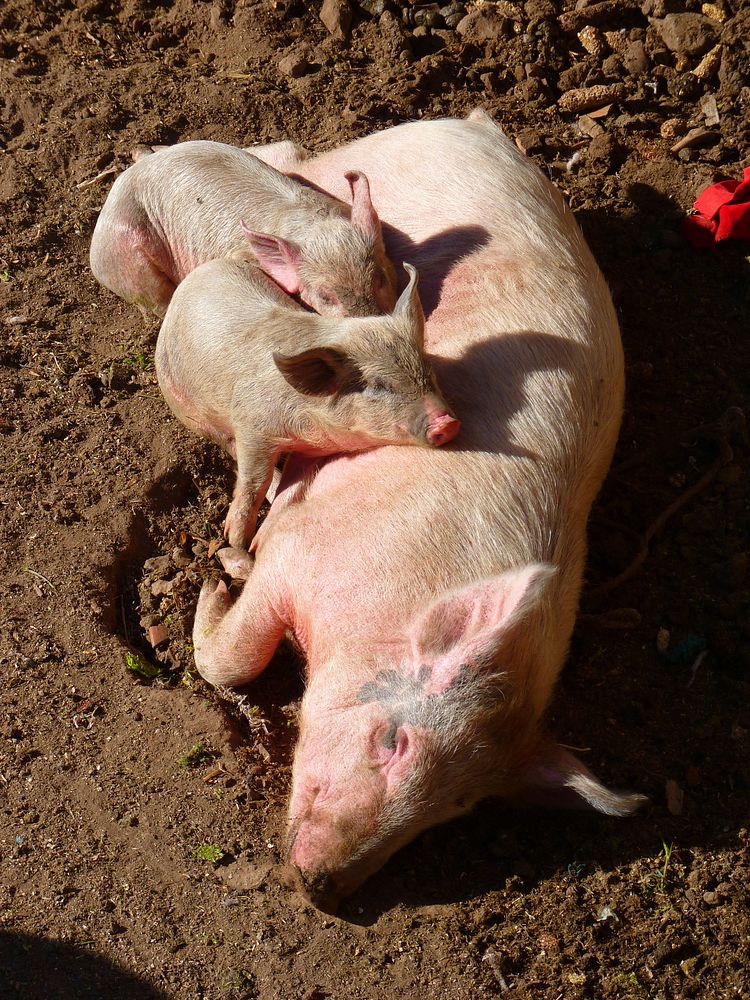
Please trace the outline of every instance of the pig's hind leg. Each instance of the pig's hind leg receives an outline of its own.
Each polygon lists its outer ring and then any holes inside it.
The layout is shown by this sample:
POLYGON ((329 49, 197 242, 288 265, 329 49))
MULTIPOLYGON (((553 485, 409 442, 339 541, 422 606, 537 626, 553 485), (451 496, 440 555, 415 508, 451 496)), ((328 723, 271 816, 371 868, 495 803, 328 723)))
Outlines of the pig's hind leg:
POLYGON ((269 662, 286 629, 286 625, 278 616, 269 598, 268 587, 263 573, 256 570, 249 577, 239 598, 235 601, 222 581, 206 581, 201 591, 196 611, 193 635, 195 662, 200 675, 213 685, 238 686, 249 682, 259 675, 269 662))
POLYGON ((91 267, 98 281, 126 301, 138 307, 146 318, 151 313, 163 318, 176 286, 171 276, 172 262, 169 253, 147 222, 146 224, 115 224, 106 232, 96 236, 91 249, 91 267))

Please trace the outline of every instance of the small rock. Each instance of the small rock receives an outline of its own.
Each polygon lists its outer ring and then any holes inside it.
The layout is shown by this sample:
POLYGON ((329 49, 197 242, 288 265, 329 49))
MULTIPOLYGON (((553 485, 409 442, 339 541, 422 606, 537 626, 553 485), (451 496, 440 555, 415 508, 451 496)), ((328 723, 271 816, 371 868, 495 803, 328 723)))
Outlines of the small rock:
POLYGON ((558 79, 558 88, 563 92, 579 88, 585 81, 589 71, 588 66, 584 63, 575 63, 561 72, 558 79))
POLYGON ((592 25, 586 25, 578 34, 579 40, 584 49, 597 59, 601 59, 604 55, 607 49, 607 44, 600 30, 596 27, 592 25))
POLYGON ((193 561, 191 556, 181 547, 178 546, 173 549, 171 556, 171 560, 177 567, 184 568, 188 566, 193 561))
POLYGON ((151 575, 161 577, 168 573, 171 567, 171 558, 167 555, 161 555, 147 559, 144 563, 144 569, 151 575))
POLYGON ((618 152, 619 148, 615 138, 606 132, 594 137, 586 150, 586 165, 599 172, 607 172, 612 168, 614 159, 618 152))
POLYGON ((430 33, 430 29, 424 24, 415 26, 412 32, 412 37, 416 39, 420 39, 424 38, 429 37, 430 33))
POLYGON ((331 35, 340 40, 344 40, 348 37, 352 22, 353 12, 348 0, 324 0, 320 12, 320 19, 331 35))
POLYGON ((716 23, 697 13, 680 13, 676 14, 668 14, 662 19, 654 22, 658 32, 669 50, 678 55, 687 56, 698 56, 703 54, 716 43, 718 34, 716 23))
POLYGON ((378 18, 383 14, 387 7, 387 0, 356 0, 357 4, 365 13, 374 18, 378 18))
POLYGON ((524 128, 515 136, 515 143, 518 149, 525 155, 542 150, 544 143, 540 135, 536 130, 529 128, 524 128))
POLYGON ((475 10, 464 16, 455 28, 456 32, 466 42, 481 45, 494 42, 498 39, 508 37, 513 34, 513 22, 508 18, 504 17, 489 7, 475 10))
POLYGON ((689 101, 696 97, 700 89, 700 82, 694 74, 688 72, 684 73, 675 73, 667 78, 667 89, 670 95, 680 101, 689 101))
POLYGON ((723 22, 726 20, 726 15, 720 6, 713 3, 703 3, 701 9, 702 14, 712 20, 723 22))
POLYGON ((153 649, 154 648, 168 640, 169 635, 167 627, 163 624, 150 626, 148 632, 149 642, 153 649))
POLYGON ((623 74, 623 70, 624 66, 623 61, 617 53, 612 54, 602 61, 602 70, 606 78, 611 79, 620 79, 623 74))
POLYGON ((153 596, 158 597, 169 595, 173 592, 175 584, 175 580, 156 580, 151 586, 150 591, 153 596))
POLYGON ((718 893, 715 891, 708 891, 703 893, 703 901, 708 905, 712 906, 717 905, 720 901, 718 893))
POLYGON ((590 137, 590 138, 594 138, 603 134, 605 130, 594 119, 587 115, 583 115, 579 117, 577 124, 578 128, 581 133, 590 137))
POLYGON ((309 64, 305 54, 298 52, 288 54, 279 61, 278 66, 280 72, 286 76, 293 78, 298 78, 306 74, 309 68, 309 64))
POLYGON ((646 52, 644 42, 637 40, 629 43, 623 55, 623 62, 627 72, 634 76, 647 72, 649 68, 649 61, 646 52))
POLYGON ((671 140, 682 134, 686 131, 686 125, 682 120, 675 118, 670 118, 663 122, 660 128, 660 134, 663 139, 667 140, 671 140))

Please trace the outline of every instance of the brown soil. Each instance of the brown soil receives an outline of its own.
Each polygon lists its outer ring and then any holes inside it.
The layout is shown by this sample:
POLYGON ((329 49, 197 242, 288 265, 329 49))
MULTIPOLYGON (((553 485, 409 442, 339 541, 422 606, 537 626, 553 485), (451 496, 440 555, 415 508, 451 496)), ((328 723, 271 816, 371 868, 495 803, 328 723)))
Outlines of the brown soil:
POLYGON ((721 63, 703 80, 691 73, 700 56, 669 53, 649 17, 664 15, 663 0, 595 4, 590 19, 609 35, 594 56, 556 19, 564 4, 545 0, 483 6, 493 15, 456 34, 454 16, 422 8, 357 8, 349 41, 331 38, 307 0, 7 0, 0 13, 2 76, 0 127, 0 392, 0 542, 5 560, 0 618, 0 852, 0 996, 12 998, 451 998, 735 998, 750 996, 749 868, 750 646, 748 439, 742 411, 750 407, 747 245, 699 254, 681 240, 678 221, 701 188, 722 174, 738 177, 747 152, 748 9, 741 0, 716 0, 721 63), (88 242, 111 177, 78 187, 107 168, 124 169, 136 144, 207 138, 243 145, 288 137, 317 150, 417 116, 462 115, 478 103, 492 112, 566 192, 615 292, 628 359, 629 396, 618 456, 592 520, 591 590, 627 566, 648 526, 692 485, 701 486, 656 534, 642 568, 617 589, 588 597, 550 721, 561 741, 577 746, 602 778, 650 794, 653 804, 632 821, 483 805, 473 816, 422 836, 331 918, 312 909, 280 880, 282 832, 301 672, 290 655, 280 656, 240 706, 223 703, 190 672, 190 617, 212 539, 218 538, 232 473, 227 461, 179 427, 160 399, 151 364, 156 329, 96 284, 87 267, 88 242), (565 89, 622 80, 625 94, 587 137, 555 102, 565 89), (714 94, 719 118, 700 145, 672 154, 674 138, 705 122, 701 98, 714 94), (147 630, 164 625, 167 638, 152 651, 147 630), (151 681, 126 668, 134 664, 160 668, 151 681), (598 615, 622 607, 619 630, 598 615))

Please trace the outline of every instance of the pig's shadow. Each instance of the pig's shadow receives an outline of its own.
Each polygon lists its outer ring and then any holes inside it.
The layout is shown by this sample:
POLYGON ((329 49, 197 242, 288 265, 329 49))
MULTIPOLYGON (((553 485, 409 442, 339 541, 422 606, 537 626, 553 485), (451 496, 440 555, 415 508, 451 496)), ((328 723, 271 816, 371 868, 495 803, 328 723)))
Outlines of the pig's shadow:
POLYGON ((557 373, 565 380, 565 373, 585 370, 587 347, 564 337, 539 331, 517 331, 502 334, 472 345, 457 359, 433 357, 432 362, 440 387, 462 421, 462 430, 453 447, 460 451, 479 451, 533 459, 540 457, 512 440, 509 428, 510 419, 524 407, 528 399, 526 384, 529 376, 537 372, 557 373), (495 399, 495 406, 489 410, 487 406, 488 392, 495 399), (489 378, 492 372, 501 374, 493 383, 489 378))
MULTIPOLYGON (((400 262, 404 261, 414 265, 420 273, 423 279, 420 284, 420 297, 425 315, 428 319, 439 302, 443 285, 450 272, 467 256, 485 246, 490 240, 490 233, 483 227, 475 225, 452 227, 434 235, 421 242, 415 242, 408 235, 388 224, 383 224, 382 229, 387 252, 393 261, 400 262)), ((406 277, 401 268, 397 268, 397 280, 402 288, 406 283, 406 277)))
POLYGON ((61 1000, 99 1000, 103 997, 116 1000, 167 1000, 166 995, 135 975, 85 948, 63 942, 2 931, 0 936, 0 975, 2 982, 0 993, 7 1000, 47 1000, 51 997, 61 1000))

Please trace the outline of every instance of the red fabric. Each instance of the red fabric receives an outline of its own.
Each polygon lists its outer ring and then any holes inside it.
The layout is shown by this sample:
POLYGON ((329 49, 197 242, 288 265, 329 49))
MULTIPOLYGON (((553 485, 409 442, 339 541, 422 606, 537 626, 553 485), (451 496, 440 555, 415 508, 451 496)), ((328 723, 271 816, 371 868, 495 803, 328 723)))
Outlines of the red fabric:
POLYGON ((743 179, 723 181, 710 186, 701 193, 694 204, 694 214, 683 220, 682 230, 691 245, 697 248, 708 248, 725 239, 750 240, 750 167, 746 167, 743 172, 743 179))

